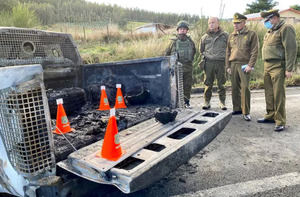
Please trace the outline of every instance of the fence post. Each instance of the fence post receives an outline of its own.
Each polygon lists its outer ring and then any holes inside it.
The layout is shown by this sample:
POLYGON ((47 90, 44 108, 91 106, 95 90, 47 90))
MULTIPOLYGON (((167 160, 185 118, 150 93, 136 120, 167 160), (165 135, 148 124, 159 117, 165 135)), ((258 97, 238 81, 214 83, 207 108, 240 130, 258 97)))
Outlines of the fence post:
POLYGON ((110 38, 109 31, 109 24, 107 24, 107 42, 109 43, 110 38))
POLYGON ((83 26, 84 39, 85 43, 87 41, 86 37, 86 33, 85 26, 83 26))

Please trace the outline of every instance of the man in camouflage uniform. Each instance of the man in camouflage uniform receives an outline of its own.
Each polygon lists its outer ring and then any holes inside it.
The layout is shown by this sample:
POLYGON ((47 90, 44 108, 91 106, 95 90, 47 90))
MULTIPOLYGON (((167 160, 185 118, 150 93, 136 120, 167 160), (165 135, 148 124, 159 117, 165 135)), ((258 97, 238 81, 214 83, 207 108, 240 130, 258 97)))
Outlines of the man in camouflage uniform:
POLYGON ((264 86, 265 90, 266 110, 267 112, 263 119, 258 119, 257 123, 276 123, 274 130, 275 131, 279 132, 284 130, 286 122, 285 99, 285 78, 290 78, 296 61, 297 54, 297 50, 296 35, 295 30, 292 26, 287 24, 282 20, 280 20, 280 16, 277 10, 272 10, 265 12, 261 12, 261 16, 265 19, 264 24, 268 30, 264 38, 264 41, 262 49, 262 58, 264 61, 264 86))
POLYGON ((257 59, 258 53, 259 43, 257 34, 253 31, 249 30, 248 29, 245 24, 247 19, 243 14, 235 13, 233 18, 234 32, 229 35, 227 47, 226 52, 226 62, 227 72, 231 74, 232 91, 233 115, 239 114, 243 114, 244 120, 249 121, 251 120, 250 113, 250 92, 249 83, 251 70, 253 69, 257 59))
POLYGON ((200 52, 203 57, 202 61, 200 63, 200 68, 204 70, 205 74, 205 82, 204 80, 205 87, 204 94, 205 102, 202 108, 205 109, 210 109, 210 101, 212 94, 212 89, 215 78, 217 78, 218 92, 220 101, 219 105, 222 110, 226 110, 227 109, 225 105, 226 91, 224 85, 226 81, 225 70, 225 58, 227 42, 228 38, 228 34, 221 29, 219 25, 219 21, 217 17, 211 17, 208 21, 208 30, 205 35, 202 36, 201 41, 200 48, 200 52))
POLYGON ((188 35, 187 37, 187 33, 189 29, 189 25, 188 23, 184 21, 180 21, 177 26, 177 35, 175 39, 174 40, 173 38, 171 43, 167 49, 165 55, 168 56, 173 54, 177 54, 178 60, 179 62, 183 64, 183 78, 184 100, 187 107, 191 106, 189 102, 190 98, 192 83, 192 72, 193 68, 192 64, 194 57, 196 51, 194 42, 192 40, 188 35))

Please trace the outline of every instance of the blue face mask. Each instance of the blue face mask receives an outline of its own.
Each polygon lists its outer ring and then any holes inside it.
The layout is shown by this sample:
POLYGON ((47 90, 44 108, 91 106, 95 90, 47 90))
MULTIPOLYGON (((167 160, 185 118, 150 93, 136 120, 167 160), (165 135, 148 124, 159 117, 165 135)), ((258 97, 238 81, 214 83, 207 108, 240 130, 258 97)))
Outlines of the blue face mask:
POLYGON ((273 26, 270 21, 266 21, 265 23, 264 21, 264 25, 267 29, 271 29, 273 26))

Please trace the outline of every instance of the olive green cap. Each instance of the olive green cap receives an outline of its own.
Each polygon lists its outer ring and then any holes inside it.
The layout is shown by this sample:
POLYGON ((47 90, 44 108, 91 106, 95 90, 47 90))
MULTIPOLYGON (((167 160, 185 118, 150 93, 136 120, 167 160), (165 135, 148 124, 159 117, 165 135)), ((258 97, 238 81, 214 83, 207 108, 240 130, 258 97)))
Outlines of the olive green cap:
POLYGON ((233 18, 232 22, 235 23, 237 23, 247 20, 247 17, 239 13, 235 13, 233 17, 233 18))
POLYGON ((278 11, 280 10, 276 9, 271 9, 273 10, 264 11, 260 13, 261 17, 265 19, 266 20, 268 20, 272 17, 276 15, 279 16, 279 12, 278 11))

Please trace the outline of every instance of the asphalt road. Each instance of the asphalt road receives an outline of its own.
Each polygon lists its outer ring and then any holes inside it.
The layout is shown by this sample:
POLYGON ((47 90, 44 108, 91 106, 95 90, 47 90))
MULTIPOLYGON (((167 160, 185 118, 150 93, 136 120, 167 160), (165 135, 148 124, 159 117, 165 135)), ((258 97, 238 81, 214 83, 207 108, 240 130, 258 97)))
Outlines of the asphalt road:
MULTIPOLYGON (((286 131, 279 133, 273 131, 274 124, 260 124, 256 123, 257 119, 263 116, 265 112, 265 100, 263 90, 255 91, 251 91, 251 110, 252 122, 245 122, 240 115, 234 116, 230 122, 217 138, 195 156, 187 163, 183 165, 171 174, 148 188, 128 195, 125 195, 113 188, 106 196, 144 196, 148 197, 157 196, 247 196, 292 196, 300 196, 300 173, 298 173, 300 168, 300 88, 287 88, 287 127, 286 131)), ((200 108, 204 101, 202 94, 196 94, 192 96, 191 103, 193 107, 200 108)), ((218 96, 214 93, 212 101, 212 110, 218 110, 218 96)), ((227 94, 227 107, 231 110, 231 96, 229 91, 227 94)))

